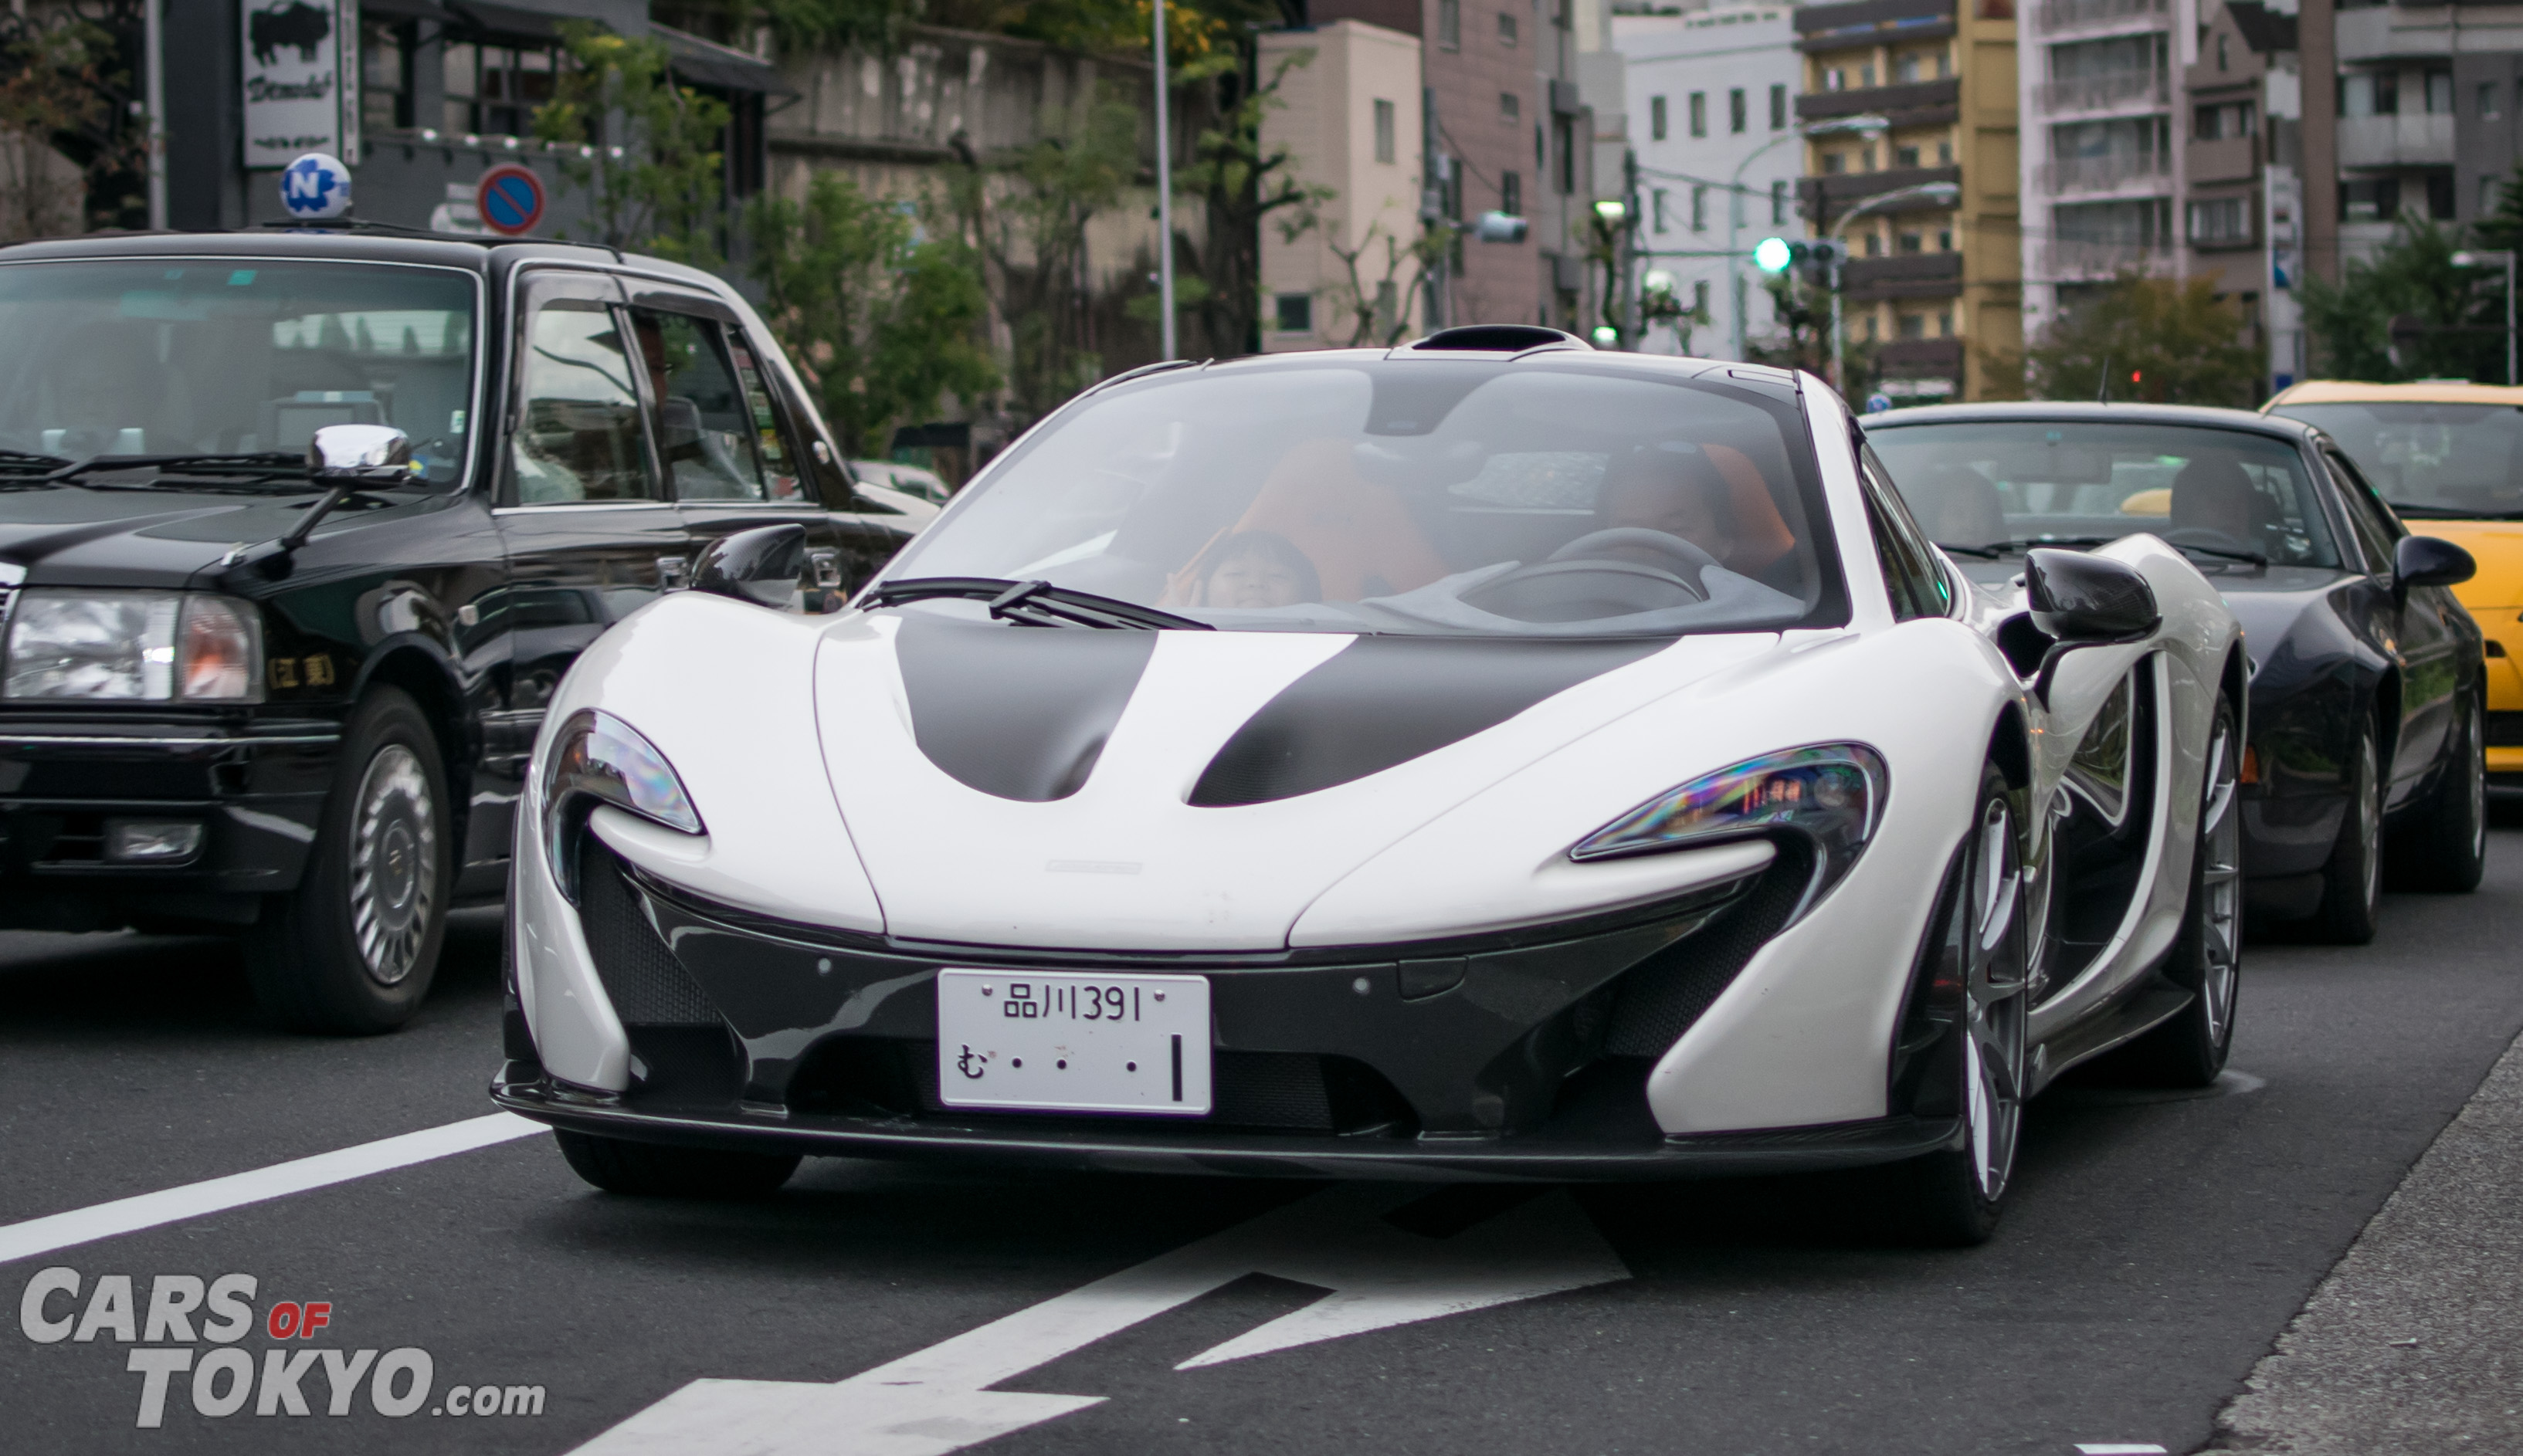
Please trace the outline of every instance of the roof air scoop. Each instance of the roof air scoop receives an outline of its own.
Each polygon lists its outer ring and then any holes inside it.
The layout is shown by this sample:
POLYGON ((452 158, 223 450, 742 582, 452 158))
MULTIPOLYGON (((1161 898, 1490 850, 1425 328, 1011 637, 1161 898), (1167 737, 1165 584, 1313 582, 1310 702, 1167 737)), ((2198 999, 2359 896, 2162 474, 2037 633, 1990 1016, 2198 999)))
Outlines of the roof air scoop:
POLYGON ((1520 325, 1469 325, 1443 329, 1404 347, 1410 352, 1452 352, 1517 354, 1543 349, 1590 350, 1591 346, 1575 335, 1547 327, 1520 325))

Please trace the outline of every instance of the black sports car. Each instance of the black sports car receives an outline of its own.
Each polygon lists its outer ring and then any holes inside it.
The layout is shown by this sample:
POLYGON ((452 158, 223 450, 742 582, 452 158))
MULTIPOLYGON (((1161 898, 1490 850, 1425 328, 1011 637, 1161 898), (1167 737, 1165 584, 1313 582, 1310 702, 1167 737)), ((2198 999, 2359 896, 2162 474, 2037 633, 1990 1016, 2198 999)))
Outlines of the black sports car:
POLYGON ((2252 670, 2243 789, 2247 906, 2262 921, 2313 918, 2323 935, 2348 944, 2370 941, 2383 875, 2409 888, 2467 892, 2479 882, 2484 845, 2482 633, 2449 588, 2473 574, 2473 559, 2456 544, 2409 533, 2331 439, 2306 423, 2237 411, 2189 407, 2041 402, 1941 406, 1876 414, 1864 426, 1871 445, 1923 526, 1969 576, 1985 585, 2019 579, 2029 547, 2096 544, 2145 531, 2179 548, 2217 584, 2245 630, 2252 670))

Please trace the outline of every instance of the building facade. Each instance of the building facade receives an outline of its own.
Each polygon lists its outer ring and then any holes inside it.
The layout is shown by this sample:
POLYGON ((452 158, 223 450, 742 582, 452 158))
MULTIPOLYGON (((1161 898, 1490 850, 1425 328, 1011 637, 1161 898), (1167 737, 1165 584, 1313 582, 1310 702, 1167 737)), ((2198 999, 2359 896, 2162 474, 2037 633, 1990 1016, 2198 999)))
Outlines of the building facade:
POLYGON ((1288 68, 1279 95, 1285 106, 1264 116, 1262 137, 1265 154, 1284 147, 1293 159, 1292 177, 1303 185, 1329 189, 1316 225, 1293 238, 1265 223, 1260 244, 1264 308, 1262 343, 1265 352, 1379 344, 1401 332, 1413 332, 1423 308, 1424 291, 1411 288, 1419 270, 1409 250, 1419 235, 1423 141, 1420 99, 1421 44, 1418 36, 1353 20, 1266 33, 1260 41, 1262 70, 1269 75, 1298 53, 1311 52, 1311 60, 1288 68))
POLYGON ((2011 0, 1852 0, 1798 8, 1793 17, 1807 75, 1794 112, 1808 133, 1802 198, 1808 226, 1816 236, 1841 238, 1851 251, 1842 278, 1843 326, 1851 352, 1872 362, 1875 387, 1900 403, 1981 398, 1990 361, 2021 353, 2024 323, 2022 286, 2016 19, 2011 0))
POLYGON ((2283 389, 2304 373, 2304 338, 2293 287, 2301 269, 2302 190, 2299 183, 2301 94, 2296 19, 2248 0, 2228 0, 2207 14, 2197 33, 2197 54, 2182 70, 2180 118, 2183 124, 2182 259, 2176 270, 2185 277, 2213 279, 2216 293, 2240 305, 2255 343, 2264 349, 2269 389, 2283 389))
POLYGON ((2075 302, 2127 270, 2167 274, 2178 268, 2176 222, 2184 150, 2175 138, 2176 73, 2187 53, 2185 10, 2191 0, 2034 0, 2021 14, 2024 63, 2021 83, 2025 290, 2024 326, 2035 336, 2075 302))
POLYGON ((1806 163, 1793 112, 1803 73, 1792 6, 1772 1, 1667 15, 1614 16, 1612 37, 1625 64, 1630 146, 1637 158, 1638 249, 1643 267, 1671 275, 1677 300, 1696 316, 1687 325, 1658 327, 1640 346, 1646 351, 1737 359, 1777 327, 1769 298, 1747 257, 1763 237, 1803 238, 1806 229, 1794 194, 1806 163))

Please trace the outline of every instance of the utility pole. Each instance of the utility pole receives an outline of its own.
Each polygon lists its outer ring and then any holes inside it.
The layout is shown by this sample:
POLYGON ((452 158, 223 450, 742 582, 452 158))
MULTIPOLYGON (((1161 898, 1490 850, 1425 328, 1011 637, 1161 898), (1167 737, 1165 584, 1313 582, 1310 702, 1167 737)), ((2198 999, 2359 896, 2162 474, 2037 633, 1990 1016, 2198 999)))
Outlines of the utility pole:
POLYGON ((1166 0, 1154 0, 1153 41, 1156 131, 1156 164, 1160 233, 1160 266, 1161 349, 1164 359, 1170 360, 1178 357, 1170 196, 1169 122, 1166 0))
MULTIPOLYGON (((165 109, 164 10, 166 0, 144 0, 144 90, 148 226, 161 231, 168 226, 167 179, 166 154, 165 109)), ((357 158, 345 158, 346 163, 357 164, 357 158)))
MULTIPOLYGON (((1420 214, 1424 231, 1450 224, 1450 160, 1441 148, 1435 88, 1423 86, 1423 185, 1420 214)), ((1431 333, 1448 326, 1452 242, 1436 251, 1436 256, 1424 272, 1427 293, 1425 328, 1431 333)))

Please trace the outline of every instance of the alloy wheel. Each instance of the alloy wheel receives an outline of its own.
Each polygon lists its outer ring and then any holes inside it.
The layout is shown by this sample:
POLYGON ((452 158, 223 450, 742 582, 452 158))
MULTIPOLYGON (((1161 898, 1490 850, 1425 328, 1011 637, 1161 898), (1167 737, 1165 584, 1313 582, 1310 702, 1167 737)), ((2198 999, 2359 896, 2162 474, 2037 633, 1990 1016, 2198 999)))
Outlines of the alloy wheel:
POLYGON ((2487 824, 2486 782, 2484 764, 2484 714, 2475 698, 2467 711, 2467 735, 2462 745, 2464 784, 2470 837, 2470 854, 2474 860, 2484 856, 2487 824))
POLYGON ((2231 730, 2221 725, 2210 750, 2201 830, 2202 962, 2203 982, 2199 990, 2207 1014, 2210 1046, 2221 1047, 2229 1034, 2238 984, 2241 891, 2239 816, 2237 800, 2238 769, 2231 730))
POLYGON ((1972 1169, 1981 1198, 1993 1203, 2001 1197, 2011 1174, 2021 1128, 2026 1027, 2027 984, 2022 906, 2023 884, 2011 814, 2005 802, 1992 800, 1984 810, 1966 881, 1968 901, 1965 993, 1965 1114, 1972 1169))
POLYGON ((350 906, 353 932, 368 974, 382 985, 396 986, 412 972, 434 912, 437 818, 425 772, 416 754, 401 743, 388 743, 371 761, 359 786, 353 826, 350 906))

